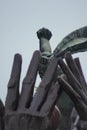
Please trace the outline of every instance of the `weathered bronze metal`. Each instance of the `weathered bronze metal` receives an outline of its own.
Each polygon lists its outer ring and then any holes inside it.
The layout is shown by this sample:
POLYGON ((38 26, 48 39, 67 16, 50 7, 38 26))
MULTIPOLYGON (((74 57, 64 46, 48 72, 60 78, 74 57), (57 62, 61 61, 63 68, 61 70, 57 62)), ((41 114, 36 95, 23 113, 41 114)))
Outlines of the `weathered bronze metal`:
MULTIPOLYGON (((51 34, 49 30, 44 28, 40 29, 41 30, 37 32, 37 36, 40 36, 38 37, 39 39, 40 47, 40 51, 42 55, 42 57, 40 61, 39 69, 39 73, 41 77, 42 78, 50 61, 50 59, 52 59, 54 57, 61 58, 59 57, 63 58, 66 52, 70 51, 72 54, 75 53, 79 52, 83 52, 87 50, 87 26, 82 28, 81 28, 71 33, 67 36, 58 44, 56 48, 53 52, 52 54, 52 51, 49 51, 51 47, 50 46, 49 39, 48 41, 48 36, 51 34), (41 48, 43 48, 44 52, 43 53, 41 48), (42 32, 43 32, 41 36, 40 33, 42 32), (50 34, 48 35, 46 37, 46 34, 50 34), (44 38, 46 40, 41 40, 44 38), (45 46, 42 45, 46 44, 45 45, 45 46)), ((57 104, 61 111, 63 116, 62 121, 62 123, 60 123, 60 127, 58 128, 63 129, 65 130, 65 129, 69 130, 71 126, 71 122, 70 115, 73 107, 74 107, 72 102, 69 98, 63 90, 57 104), (66 105, 65 103, 66 101, 66 105), (67 114, 67 118, 66 116, 67 114)), ((59 67, 58 67, 55 79, 55 81, 57 80, 57 76, 59 76, 62 72, 59 67)))
POLYGON ((26 75, 24 79, 22 84, 22 88, 21 92, 19 92, 19 88, 21 71, 22 62, 22 58, 20 54, 15 55, 11 74, 10 79, 8 83, 8 90, 6 98, 5 107, 4 106, 1 100, 0 101, 0 130, 57 130, 57 126, 59 130, 72 130, 76 128, 78 130, 87 130, 87 86, 82 70, 80 62, 78 58, 74 59, 71 55, 71 53, 75 53, 80 51, 86 51, 87 49, 87 27, 85 27, 80 29, 73 32, 63 39, 54 51, 53 54, 49 43, 50 37, 51 39, 52 34, 49 30, 44 28, 40 29, 37 33, 40 43, 40 53, 39 51, 35 51, 32 58, 26 75), (34 93, 34 89, 38 71, 42 79, 40 84, 35 94, 34 93), (63 116, 62 120, 63 122, 58 127, 61 115, 60 110, 63 116), (63 60, 64 57, 67 64, 67 66, 63 60), (71 112, 72 110, 72 116, 70 120, 70 118, 71 112), (66 91, 67 95, 64 95, 66 91), (67 53, 66 54, 67 51, 71 51, 67 53), (61 90, 61 94, 60 96, 60 92, 61 90), (57 103, 58 107, 56 105, 57 103))
MULTIPOLYGON (((70 53, 68 53, 65 55, 65 59, 67 64, 67 66, 62 59, 58 60, 60 61, 58 62, 61 67, 64 74, 63 74, 60 76, 59 76, 58 80, 61 85, 65 91, 71 99, 73 102, 76 109, 78 113, 74 120, 74 124, 78 129, 79 130, 79 129, 84 130, 84 129, 86 130, 87 128, 87 86, 82 70, 81 65, 79 59, 80 58, 75 58, 74 60, 70 53), (78 116, 79 113, 79 118, 78 116)), ((73 113, 74 115, 74 112, 73 113)))
MULTIPOLYGON (((49 60, 53 57, 58 57, 56 58, 63 57, 64 57, 65 53, 69 51, 71 52, 71 54, 79 52, 82 52, 87 51, 87 26, 84 27, 74 31, 65 37, 57 46, 53 52, 53 54, 51 48, 49 41, 52 35, 52 33, 50 32, 51 31, 45 28, 43 28, 38 31, 37 30, 37 35, 39 39, 39 47, 41 54, 42 55, 40 68, 42 68, 38 71, 41 73, 41 78, 44 73, 44 70, 46 70, 46 67, 49 62, 49 60)), ((60 74, 59 72, 58 75, 60 74)))
POLYGON ((79 29, 74 31, 65 37, 57 46, 53 53, 53 55, 56 55, 54 56, 58 57, 61 56, 59 57, 64 57, 65 53, 68 51, 69 51, 73 54, 74 53, 87 51, 87 26, 86 26, 84 27, 83 27, 79 29))
POLYGON ((57 101, 58 97, 59 86, 58 82, 52 82, 54 81, 54 77, 58 63, 58 59, 56 58, 52 59, 49 65, 41 82, 38 88, 36 93, 33 95, 35 84, 36 79, 38 71, 39 62, 41 57, 39 51, 36 51, 33 55, 32 59, 29 66, 27 73, 23 81, 21 93, 19 95, 19 86, 21 70, 21 64, 22 62, 21 57, 19 54, 15 55, 12 71, 10 79, 8 85, 8 89, 7 96, 5 104, 5 130, 55 130, 57 129, 60 118, 60 112, 59 110, 55 105, 57 101), (50 71, 51 69, 51 73, 50 71), (49 74, 50 72, 50 76, 49 74))

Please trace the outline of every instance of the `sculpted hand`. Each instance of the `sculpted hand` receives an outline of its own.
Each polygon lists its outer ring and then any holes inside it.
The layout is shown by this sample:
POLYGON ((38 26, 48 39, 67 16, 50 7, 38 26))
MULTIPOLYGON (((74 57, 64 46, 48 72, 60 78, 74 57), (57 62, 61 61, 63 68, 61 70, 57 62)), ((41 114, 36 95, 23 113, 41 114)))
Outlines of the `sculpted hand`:
POLYGON ((32 59, 30 64, 26 75, 23 81, 22 87, 21 94, 19 94, 19 87, 21 68, 21 61, 22 63, 21 57, 19 54, 15 55, 13 66, 12 70, 11 77, 8 84, 8 91, 6 100, 5 111, 5 130, 56 130, 57 126, 59 121, 60 115, 58 108, 55 108, 55 106, 58 96, 59 85, 57 81, 55 84, 52 82, 54 77, 58 62, 59 61, 55 58, 52 60, 51 61, 40 84, 35 94, 33 93, 36 79, 38 71, 38 67, 40 59, 40 54, 37 50, 33 55, 32 59))
POLYGON ((87 120, 87 85, 82 71, 80 63, 78 58, 74 59, 72 57, 70 53, 67 53, 65 57, 65 62, 66 60, 67 66, 62 59, 59 60, 59 64, 62 70, 65 75, 61 75, 58 79, 59 82, 63 88, 72 100, 73 101, 77 111, 82 121, 83 120, 87 120))
POLYGON ((41 28, 41 29, 37 31, 37 35, 39 39, 44 38, 48 40, 50 40, 50 39, 52 35, 51 31, 45 28, 41 28))

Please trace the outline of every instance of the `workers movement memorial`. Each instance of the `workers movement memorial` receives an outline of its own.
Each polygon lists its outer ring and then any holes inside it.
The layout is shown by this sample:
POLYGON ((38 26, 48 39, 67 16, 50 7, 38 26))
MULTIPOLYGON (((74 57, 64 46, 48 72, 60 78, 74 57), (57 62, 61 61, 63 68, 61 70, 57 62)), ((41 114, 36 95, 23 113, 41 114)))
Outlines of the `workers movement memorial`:
POLYGON ((15 54, 13 61, 12 69, 9 81, 8 82, 7 88, 7 92, 5 104, 0 100, 0 130, 87 130, 87 85, 86 80, 84 76, 79 58, 80 57, 73 58, 73 54, 80 52, 84 52, 87 51, 87 26, 86 26, 74 31, 65 37, 57 46, 53 52, 50 45, 50 40, 52 36, 52 34, 50 30, 45 28, 42 28, 37 31, 37 35, 39 42, 39 50, 35 50, 32 55, 31 60, 24 79, 23 78, 21 93, 19 90, 21 74, 22 62, 22 55, 20 54, 15 54), (40 75, 41 81, 38 86, 36 92, 34 93, 35 84, 36 80, 38 74, 40 75))

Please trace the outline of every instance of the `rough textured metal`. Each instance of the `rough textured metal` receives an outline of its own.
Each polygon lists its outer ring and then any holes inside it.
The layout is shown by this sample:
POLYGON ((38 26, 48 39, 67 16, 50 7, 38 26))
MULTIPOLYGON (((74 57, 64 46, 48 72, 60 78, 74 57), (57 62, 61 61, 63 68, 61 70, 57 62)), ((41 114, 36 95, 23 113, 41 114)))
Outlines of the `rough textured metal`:
MULTIPOLYGON (((21 94, 20 92, 19 94, 19 89, 21 70, 22 59, 20 54, 15 54, 12 70, 11 76, 8 85, 8 90, 5 105, 5 113, 4 110, 4 106, 1 100, 0 101, 0 130, 56 130, 57 128, 61 130, 70 130, 70 123, 69 118, 70 120, 70 113, 72 108, 73 107, 68 105, 71 105, 71 100, 67 105, 66 102, 70 101, 68 100, 70 99, 63 96, 63 99, 59 101, 61 102, 63 106, 62 108, 59 106, 60 109, 64 108, 63 112, 66 112, 64 117, 67 116, 64 120, 65 126, 59 127, 58 126, 60 118, 60 113, 59 109, 55 106, 59 97, 59 90, 60 86, 61 86, 73 102, 76 109, 78 113, 76 117, 72 117, 71 122, 76 127, 72 127, 71 130, 75 129, 80 130, 87 130, 87 86, 81 67, 78 57, 77 59, 73 59, 70 53, 65 54, 65 59, 67 63, 67 66, 62 59, 63 55, 68 50, 70 50, 72 54, 73 53, 81 51, 85 51, 87 47, 86 45, 87 41, 87 27, 83 28, 72 33, 63 40, 57 49, 58 54, 56 52, 54 57, 52 53, 50 46, 49 41, 52 35, 50 31, 44 28, 38 32, 37 33, 38 37, 41 42, 40 44, 45 43, 42 47, 42 52, 40 56, 39 50, 35 52, 30 63, 29 68, 25 77, 23 81, 21 94), (39 61, 41 61, 41 56, 44 57, 42 61, 44 61, 47 57, 47 62, 44 62, 46 67, 45 71, 43 75, 44 75, 35 95, 33 94, 36 80, 37 74, 39 70, 39 63, 44 63, 39 61), (62 70, 63 75, 61 75, 57 80, 57 73, 56 73, 58 65, 59 65, 62 70), (58 59, 55 57, 58 57, 60 56, 62 57, 58 59), (58 52, 60 48, 61 52, 58 52), (67 114, 66 111, 68 111, 68 112, 67 114), (67 110, 64 109, 66 108, 67 110), (79 113, 79 118, 78 116, 79 113)), ((74 112, 73 115, 75 114, 74 112)))
POLYGON ((20 96, 18 95, 19 91, 19 87, 21 68, 21 57, 19 54, 15 55, 14 61, 13 64, 11 76, 8 85, 8 89, 6 101, 5 106, 5 130, 55 130, 57 129, 60 118, 60 112, 58 108, 56 107, 55 107, 58 97, 59 86, 58 82, 52 82, 54 81, 54 77, 57 67, 58 63, 58 59, 55 58, 51 60, 51 61, 40 84, 37 90, 36 94, 33 94, 35 85, 35 83, 38 71, 39 62, 41 57, 39 51, 36 51, 33 55, 32 59, 29 66, 27 73, 23 81, 22 88, 22 92, 21 90, 20 96), (51 69, 51 73, 50 71, 51 69))
POLYGON ((53 53, 53 55, 56 55, 54 56, 58 57, 61 56, 59 57, 64 57, 64 54, 68 51, 70 51, 72 53, 82 52, 87 51, 87 26, 86 26, 84 27, 83 27, 79 29, 74 31, 65 37, 57 46, 53 53))
MULTIPOLYGON (((53 53, 50 51, 49 51, 51 47, 50 46, 49 41, 46 35, 44 38, 46 39, 46 42, 42 40, 42 38, 45 34, 47 34, 46 32, 50 31, 44 28, 40 29, 40 31, 38 31, 39 36, 40 34, 39 41, 40 45, 40 49, 42 56, 39 67, 39 73, 41 78, 42 78, 45 72, 51 58, 52 59, 53 57, 57 57, 57 58, 61 57, 63 58, 66 52, 69 51, 72 53, 82 52, 87 50, 87 26, 86 26, 71 33, 67 36, 60 42, 56 48, 53 53), (44 55, 43 53, 41 48, 43 48, 44 51, 44 55), (41 34, 40 36, 41 31, 43 32, 43 36, 41 34), (44 43, 47 46, 43 46, 44 43), (48 49, 48 54, 47 52, 48 49)), ((69 130, 71 126, 71 122, 70 115, 73 107, 73 103, 72 102, 69 98, 70 97, 67 97, 66 93, 60 90, 62 92, 61 96, 59 93, 60 96, 57 104, 60 109, 62 112, 63 117, 62 119, 62 123, 60 123, 60 129, 65 130, 65 129, 69 130), (66 100, 66 105, 65 103, 66 100), (67 117, 65 116, 68 115, 67 117)), ((56 77, 61 74, 62 72, 60 68, 58 68, 56 75, 56 77)), ((55 79, 56 80, 58 78, 55 78, 55 79)))
MULTIPOLYGON (((85 127, 87 130, 87 85, 82 71, 79 59, 78 58, 74 59, 73 58, 70 53, 67 53, 65 57, 65 59, 67 63, 67 66, 62 59, 59 60, 59 64, 61 67, 64 74, 59 77, 58 80, 61 85, 65 91, 71 99, 73 102, 76 109, 78 113, 76 117, 73 117, 77 119, 74 119, 74 123, 75 127, 76 127, 83 130, 83 129, 85 130, 85 127), (82 124, 80 123, 81 121, 82 119, 82 124), (79 117, 78 119, 78 115, 79 113, 79 117), (82 127, 84 128, 81 128, 82 127)), ((76 114, 74 110, 73 115, 76 114)))

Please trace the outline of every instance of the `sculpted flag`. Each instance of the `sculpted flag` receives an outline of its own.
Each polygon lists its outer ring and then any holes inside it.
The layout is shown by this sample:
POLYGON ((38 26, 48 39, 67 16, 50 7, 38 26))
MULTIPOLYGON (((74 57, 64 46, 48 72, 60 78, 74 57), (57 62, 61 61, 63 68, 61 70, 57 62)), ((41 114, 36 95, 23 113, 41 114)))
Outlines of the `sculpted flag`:
POLYGON ((74 31, 65 37, 57 46, 53 53, 54 56, 58 57, 60 57, 58 56, 63 57, 66 52, 69 51, 72 53, 82 52, 87 51, 87 26, 83 27, 79 29, 74 31))
MULTIPOLYGON (((51 39, 52 35, 52 33, 50 32, 51 31, 45 28, 43 28, 38 31, 37 30, 37 34, 39 41, 39 48, 42 56, 40 65, 39 70, 40 77, 43 77, 45 71, 49 62, 52 57, 57 57, 57 58, 59 57, 64 58, 65 53, 69 51, 70 51, 71 55, 72 54, 79 52, 83 52, 87 51, 87 26, 83 27, 74 31, 68 35, 64 38, 63 39, 57 46, 53 52, 52 53, 51 47, 49 41, 51 39)), ((60 75, 60 69, 58 72, 58 75, 60 75)))

